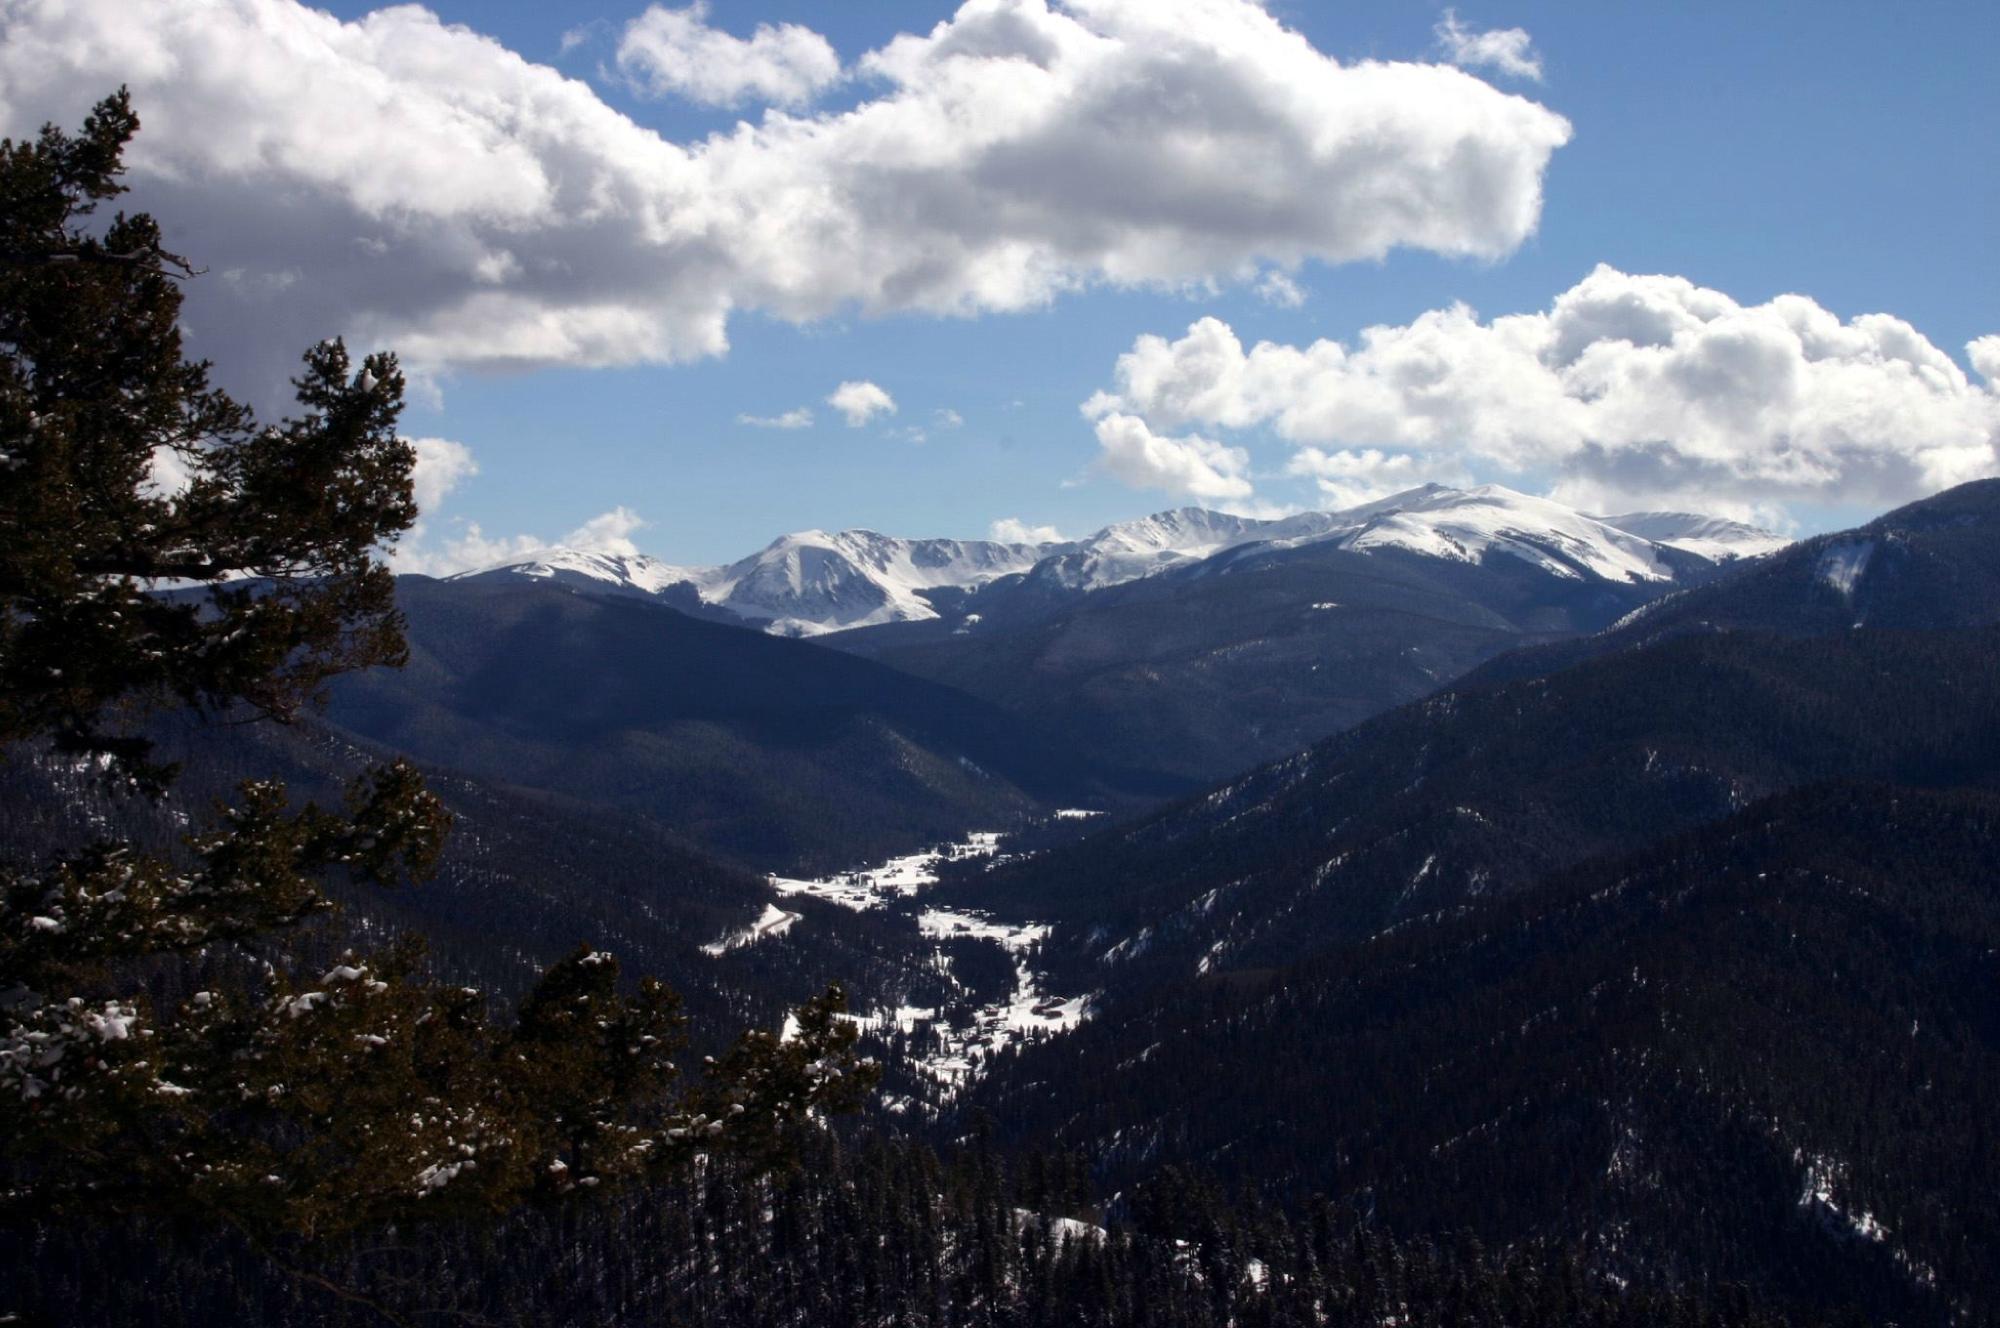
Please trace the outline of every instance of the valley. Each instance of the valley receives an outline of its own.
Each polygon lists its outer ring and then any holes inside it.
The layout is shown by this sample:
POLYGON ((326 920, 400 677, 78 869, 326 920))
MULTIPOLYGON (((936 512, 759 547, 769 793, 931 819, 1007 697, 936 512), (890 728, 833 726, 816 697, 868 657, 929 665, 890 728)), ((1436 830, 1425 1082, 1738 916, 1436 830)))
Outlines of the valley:
POLYGON ((2000 1328, 2000 337, 1992 269, 2000 7, 1296 4, 1256 0, 960 0, 870 5, 653 0, 590 8, 506 0, 0 0, 0 1328, 2000 1328))
MULTIPOLYGON (((821 881, 771 877, 771 886, 780 897, 804 896, 858 912, 881 910, 906 927, 911 956, 945 980, 945 1000, 929 1007, 904 1004, 856 1010, 849 1019, 876 1041, 894 1038, 899 1064, 936 1093, 925 1108, 933 1113, 949 1105, 998 1055, 1075 1028, 1089 1014, 1090 996, 1052 996, 1034 965, 1051 928, 1032 922, 1001 923, 979 910, 927 907, 921 900, 945 864, 975 864, 1001 853, 1003 834, 982 831, 932 851, 894 858, 877 866, 841 873, 821 881), (953 974, 953 951, 967 943, 998 948, 1010 967, 1012 986, 986 1000, 953 974)), ((899 1114, 917 1104, 910 1097, 890 1095, 884 1109, 899 1114)), ((790 921, 758 929, 756 939, 790 934, 790 921)), ((769 904, 765 917, 799 918, 769 904)), ((1085 814, 1065 808, 1056 819, 1077 820, 1085 814)), ((730 936, 715 953, 736 948, 730 936)))

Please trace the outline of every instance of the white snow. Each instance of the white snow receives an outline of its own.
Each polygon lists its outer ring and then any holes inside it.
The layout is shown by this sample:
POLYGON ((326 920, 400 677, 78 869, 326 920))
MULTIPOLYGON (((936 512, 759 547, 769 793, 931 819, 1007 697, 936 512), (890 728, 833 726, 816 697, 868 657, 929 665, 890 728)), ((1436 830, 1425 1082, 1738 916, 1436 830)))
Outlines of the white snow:
POLYGON ((1843 1229, 1854 1237, 1876 1243, 1884 1242, 1890 1231, 1868 1211, 1854 1213, 1845 1209, 1836 1199, 1836 1185, 1844 1178, 1847 1169, 1844 1164, 1831 1157, 1798 1153, 1797 1158, 1806 1164, 1799 1206, 1817 1212, 1822 1221, 1835 1229, 1843 1229))
POLYGON ((1109 1234, 1103 1227, 1077 1219, 1064 1217, 1052 1217, 1022 1208, 1014 1208, 1013 1217, 1017 1228, 1024 1230, 1033 1225, 1043 1226, 1055 1240, 1102 1242, 1109 1234))
POLYGON ((780 895, 806 895, 858 911, 884 907, 894 899, 910 897, 937 881, 936 868, 941 862, 988 856, 996 852, 1001 836, 996 832, 973 832, 966 840, 937 849, 893 858, 876 867, 864 868, 823 879, 811 880, 771 877, 771 885, 780 895))
POLYGON ((1671 580, 1675 572, 1658 555, 1666 546, 1722 561, 1767 553, 1788 543, 1774 534, 1725 519, 1684 513, 1652 512, 1597 519, 1553 501, 1490 484, 1465 490, 1430 484, 1352 508, 1263 519, 1187 507, 1111 525, 1082 540, 1060 543, 1005 543, 987 540, 907 539, 866 530, 804 531, 782 536, 754 554, 722 567, 675 566, 647 557, 558 549, 468 575, 509 574, 623 594, 656 595, 678 582, 691 583, 699 597, 779 634, 801 636, 939 616, 923 592, 944 589, 976 590, 1004 577, 1023 573, 1073 590, 1093 590, 1145 578, 1253 545, 1287 548, 1322 542, 1359 552, 1391 549, 1475 564, 1495 554, 1513 555, 1566 580, 1592 575, 1623 582, 1671 580))
MULTIPOLYGON (((963 1028, 936 1021, 931 1024, 932 1049, 918 1059, 918 1069, 929 1079, 947 1089, 958 1088, 977 1076, 984 1061, 1010 1046, 1028 1038, 1067 1031, 1079 1025, 1089 1014, 1089 997, 1056 998, 1046 993, 1028 960, 1049 930, 1046 926, 998 924, 976 914, 928 909, 918 920, 925 935, 937 939, 967 937, 992 941, 1008 951, 1014 960, 1015 984, 1007 998, 980 1006, 963 1028)), ((912 1032, 914 1027, 902 1023, 899 1010, 897 1026, 912 1032)))
POLYGON ((788 635, 807 635, 890 622, 927 620, 939 616, 919 591, 982 586, 999 577, 1028 570, 1041 560, 1049 546, 976 540, 904 539, 861 529, 829 533, 816 530, 782 536, 757 553, 721 569, 699 583, 703 598, 788 635))
MULTIPOLYGON (((1004 998, 982 1005, 956 1027, 935 1009, 903 1005, 888 1013, 860 1013, 848 1017, 865 1031, 918 1035, 928 1030, 929 1046, 914 1056, 916 1071, 944 1090, 955 1091, 976 1076, 985 1059, 1027 1038, 1065 1031, 1078 1025, 1089 1014, 1089 996, 1059 998, 1048 993, 1030 961, 1052 930, 1046 924, 1002 922, 973 910, 925 908, 914 917, 918 936, 932 943, 964 939, 994 943, 1012 958, 1014 986, 1004 998)), ((937 867, 944 862, 991 856, 999 850, 1000 833, 978 832, 939 849, 893 858, 879 865, 816 881, 770 877, 772 886, 782 897, 808 896, 858 911, 884 909, 937 883, 937 867)), ((936 962, 947 967, 950 959, 940 951, 936 962)), ((787 914, 787 929, 799 915, 787 914)))
POLYGON ((1678 512, 1657 511, 1626 514, 1599 518, 1607 525, 1648 540, 1696 554, 1718 562, 1763 556, 1788 546, 1792 541, 1772 532, 1724 518, 1678 512))
POLYGON ((1671 580, 1674 572, 1658 558, 1657 546, 1651 541, 1616 528, 1553 501, 1522 494, 1495 484, 1464 490, 1427 486, 1340 515, 1356 523, 1326 537, 1339 546, 1356 551, 1395 548, 1444 559, 1478 563, 1496 553, 1515 556, 1553 575, 1567 579, 1581 579, 1584 572, 1618 582, 1671 580))
POLYGON ((502 571, 526 578, 641 595, 654 595, 679 582, 699 583, 716 569, 673 566, 644 555, 626 555, 562 548, 546 550, 530 560, 463 574, 450 579, 456 580, 502 571))
POLYGON ((1872 540, 1838 542, 1830 545, 1822 552, 1817 569, 1819 579, 1836 590, 1846 599, 1852 599, 1855 586, 1869 564, 1875 546, 1872 540))
POLYGON ((784 935, 801 918, 800 914, 786 911, 774 903, 767 903, 761 916, 748 927, 726 935, 701 947, 705 954, 718 957, 733 950, 753 945, 762 940, 784 935))

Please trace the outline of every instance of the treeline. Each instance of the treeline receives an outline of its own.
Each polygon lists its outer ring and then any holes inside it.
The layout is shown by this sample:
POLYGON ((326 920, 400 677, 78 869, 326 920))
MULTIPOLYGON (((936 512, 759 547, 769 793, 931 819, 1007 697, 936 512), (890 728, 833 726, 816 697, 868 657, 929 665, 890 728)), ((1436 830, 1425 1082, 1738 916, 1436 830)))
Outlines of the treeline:
POLYGON ((512 1216, 496 1225, 377 1237, 332 1254, 252 1246, 243 1238, 136 1226, 87 1238, 72 1230, 44 1230, 0 1246, 0 1301, 23 1325, 176 1328, 238 1323, 313 1328, 476 1322, 503 1328, 696 1324, 711 1328, 1288 1328, 1381 1328, 1578 1328, 1798 1328, 1841 1320, 1778 1313, 1738 1286, 1677 1293, 1625 1288, 1589 1271, 1588 1259, 1552 1244, 1488 1250, 1477 1238, 1398 1240, 1323 1203, 1287 1212, 1170 1169, 1133 1199, 1131 1222, 1099 1224, 1080 1157, 1031 1153, 1013 1164, 979 1138, 942 1157, 929 1149, 872 1135, 847 1143, 825 1133, 809 1141, 799 1169, 763 1179, 719 1163, 673 1188, 638 1194, 614 1206, 512 1216))

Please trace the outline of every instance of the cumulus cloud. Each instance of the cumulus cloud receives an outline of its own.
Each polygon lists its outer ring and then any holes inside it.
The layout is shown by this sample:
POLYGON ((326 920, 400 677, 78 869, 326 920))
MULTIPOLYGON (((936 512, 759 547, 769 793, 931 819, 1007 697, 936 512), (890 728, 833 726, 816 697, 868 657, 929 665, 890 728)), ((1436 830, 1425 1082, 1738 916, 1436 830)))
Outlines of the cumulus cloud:
POLYGON ((989 531, 990 538, 1001 543, 1037 545, 1066 542, 1066 537, 1053 525, 1030 525, 1017 518, 1009 517, 992 521, 989 531))
POLYGON ((417 457, 412 472, 414 494, 420 513, 430 513, 437 509, 449 494, 479 471, 471 449, 463 443, 437 437, 425 437, 409 440, 417 457))
POLYGON ((1888 504, 2000 470, 2000 337, 1982 337, 1967 349, 1982 384, 1905 321, 1883 313, 1842 320, 1802 294, 1750 306, 1676 276, 1632 276, 1602 265, 1540 312, 1483 320, 1463 304, 1427 312, 1405 325, 1368 327, 1353 347, 1325 339, 1303 347, 1262 342, 1247 350, 1228 325, 1208 317, 1175 341, 1142 336, 1116 364, 1114 389, 1097 394, 1085 408, 1103 419, 1137 418, 1147 430, 1267 427, 1302 447, 1292 471, 1337 485, 1357 485, 1359 477, 1476 468, 1485 475, 1547 481, 1564 500, 1601 507, 1679 502, 1743 510, 1772 502, 1888 504))
POLYGON ((839 56, 824 36, 799 24, 759 25, 747 40, 709 26, 707 0, 699 0, 683 10, 654 4, 626 27, 617 52, 618 66, 641 89, 657 96, 674 95, 705 106, 734 107, 755 101, 793 107, 805 106, 843 77, 839 56))
POLYGON ((1100 450, 1096 468, 1125 485, 1203 501, 1247 500, 1255 491, 1246 474, 1250 462, 1247 451, 1191 434, 1179 438, 1158 435, 1141 418, 1116 412, 1102 415, 1094 427, 1100 450))
POLYGON ((1325 450, 1309 446, 1297 450, 1286 467, 1287 474, 1312 478, 1324 505, 1335 510, 1356 506, 1429 481, 1455 480, 1463 477, 1441 475, 1432 463, 1420 467, 1418 458, 1408 453, 1387 453, 1375 448, 1325 450))
POLYGON ((1255 292, 1264 302, 1282 308, 1300 308, 1306 301, 1306 293, 1293 277, 1281 270, 1273 269, 1265 274, 1256 285, 1255 292))
POLYGON ((811 427, 814 422, 814 414, 810 408, 801 406, 774 416, 759 416, 747 413, 738 415, 737 422, 748 426, 784 430, 797 430, 811 427))
POLYGON ((196 473, 174 449, 162 446, 154 449, 149 464, 147 477, 142 485, 142 491, 150 496, 169 498, 177 497, 192 484, 196 473))
POLYGON ((395 550, 388 561, 395 572, 443 576, 529 560, 558 548, 631 556, 640 553, 630 536, 649 524, 628 508, 620 506, 594 517, 554 542, 532 535, 488 536, 478 522, 459 522, 440 539, 420 524, 395 550))
POLYGON ((892 396, 885 390, 871 381, 844 381, 826 399, 826 403, 842 415, 850 427, 862 427, 879 416, 896 414, 898 408, 892 396))
POLYGON ((562 544, 566 547, 631 557, 640 553, 630 536, 649 524, 634 511, 622 505, 591 519, 564 537, 562 544))
POLYGON ((639 552, 631 537, 648 524, 628 507, 620 506, 592 518, 553 542, 533 535, 489 536, 477 522, 440 518, 449 498, 464 481, 480 473, 472 448, 455 440, 427 437, 408 440, 417 454, 412 477, 420 518, 389 553, 388 562, 395 572, 442 576, 528 559, 559 547, 632 556, 639 552))
POLYGON ((388 6, 349 22, 290 0, 131 4, 131 0, 9 0, 0 34, 0 134, 32 133, 45 119, 74 125, 102 92, 129 83, 146 126, 130 156, 134 203, 157 213, 197 260, 236 278, 193 283, 188 323, 196 348, 234 376, 281 384, 298 350, 329 332, 400 349, 410 366, 427 372, 668 362, 724 353, 731 314, 748 309, 791 321, 908 311, 962 315, 1032 308, 1084 286, 1251 281, 1266 267, 1378 258, 1398 246, 1489 259, 1513 251, 1537 226, 1545 165, 1571 132, 1563 117, 1446 64, 1333 60, 1251 0, 974 0, 924 34, 903 34, 858 62, 871 91, 853 106, 796 114, 779 109, 694 142, 672 142, 607 105, 589 86, 415 5, 388 6))
POLYGON ((1988 381, 1989 385, 2000 384, 2000 334, 1979 337, 1967 346, 1968 358, 1976 372, 1988 381))
POLYGON ((1521 28, 1472 31, 1463 24, 1453 9, 1447 8, 1434 29, 1439 48, 1453 64, 1468 67, 1487 67, 1509 76, 1539 82, 1543 80, 1543 68, 1529 34, 1521 28))

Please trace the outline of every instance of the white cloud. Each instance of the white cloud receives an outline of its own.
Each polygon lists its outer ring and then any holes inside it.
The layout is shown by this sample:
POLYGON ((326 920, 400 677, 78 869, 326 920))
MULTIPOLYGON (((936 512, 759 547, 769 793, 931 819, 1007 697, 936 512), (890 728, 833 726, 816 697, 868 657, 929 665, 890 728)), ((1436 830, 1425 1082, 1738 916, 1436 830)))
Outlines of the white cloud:
POLYGON ((531 559, 558 548, 632 556, 640 553, 630 536, 648 524, 633 511, 620 505, 587 521, 553 542, 532 535, 488 536, 477 522, 458 523, 453 533, 440 540, 432 539, 421 524, 397 547, 388 562, 398 574, 417 573, 439 577, 531 559))
POLYGON ((1306 302, 1307 294, 1290 274, 1278 269, 1272 269, 1261 278, 1255 288, 1255 293, 1266 303, 1283 308, 1299 308, 1306 302))
POLYGON ((461 442, 428 436, 409 440, 417 455, 412 477, 420 518, 390 553, 387 561, 395 572, 443 576, 531 558, 556 547, 629 555, 639 553, 630 536, 648 524, 633 511, 621 505, 588 520, 553 543, 532 535, 488 536, 479 524, 459 519, 444 523, 447 533, 439 535, 441 512, 451 494, 467 479, 480 472, 472 449, 461 442))
POLYGON ((176 498, 193 483, 196 473, 176 450, 161 445, 153 450, 147 476, 140 489, 148 496, 163 498, 176 498))
POLYGON ((1446 479, 1428 464, 1421 468, 1417 457, 1408 453, 1387 453, 1375 448, 1325 450, 1309 446, 1297 450, 1286 467, 1287 474, 1313 478, 1324 506, 1338 510, 1362 504, 1431 480, 1446 479))
POLYGON ((621 505, 591 519, 564 537, 562 546, 590 552, 610 553, 630 557, 640 552, 629 536, 650 524, 630 509, 621 505))
POLYGON ((436 510, 450 493, 464 481, 479 472, 471 449, 463 443, 441 438, 426 437, 408 440, 417 455, 411 478, 419 514, 428 514, 436 510))
POLYGON ((814 414, 810 408, 801 406, 774 416, 761 416, 745 413, 737 416, 737 422, 748 426, 784 430, 797 430, 811 427, 814 422, 814 414))
POLYGON ((872 381, 844 381, 826 399, 826 403, 842 414, 850 427, 861 427, 880 415, 897 413, 897 405, 890 394, 872 381))
POLYGON ((1353 348, 1327 339, 1303 347, 1262 342, 1247 351, 1230 327, 1210 317, 1176 341, 1141 336, 1116 365, 1114 390, 1098 393, 1085 408, 1097 417, 1137 416, 1149 429, 1270 427, 1295 444, 1344 450, 1301 452, 1292 471, 1351 486, 1361 472, 1389 474, 1412 456, 1426 477, 1448 470, 1549 482, 1565 500, 1601 507, 1678 502, 1716 508, 1790 502, 1885 504, 2000 471, 2000 337, 1981 338, 1967 349, 1983 386, 1903 320, 1880 313, 1841 320, 1804 295, 1786 295, 1752 306, 1674 276, 1632 276, 1601 265, 1544 311, 1483 320, 1463 305, 1427 312, 1406 325, 1368 327, 1353 348))
POLYGON ((1540 82, 1543 78, 1543 66, 1529 34, 1521 28, 1500 29, 1475 32, 1465 27, 1453 9, 1447 8, 1434 29, 1439 48, 1453 64, 1468 67, 1489 67, 1509 76, 1540 82))
POLYGON ((1128 414, 1110 413, 1098 418, 1095 429, 1100 448, 1097 468, 1130 487, 1163 491, 1172 495, 1206 501, 1249 499, 1254 488, 1245 474, 1250 460, 1246 451, 1194 435, 1176 438, 1157 435, 1143 420, 1128 414))
POLYGON ((949 429, 958 429, 964 425, 964 418, 959 412, 951 408, 939 408, 933 413, 933 418, 938 427, 949 429))
POLYGON ((993 521, 990 526, 989 533, 991 539, 1002 543, 1038 545, 1066 542, 1066 538, 1058 529, 1051 525, 1032 526, 1017 518, 1009 517, 993 521))
POLYGON ((610 29, 611 25, 607 19, 594 19, 567 30, 561 35, 558 54, 567 55, 581 47, 591 43, 610 29))
POLYGON ((1971 342, 1967 347, 1968 359, 1975 371, 1988 381, 1989 387, 2000 384, 2000 334, 1983 336, 1971 342))
POLYGON ((872 93, 851 107, 799 115, 777 110, 695 142, 671 142, 608 106, 589 86, 412 4, 382 8, 348 23, 290 0, 9 0, 0 34, 0 134, 30 134, 46 119, 75 126, 96 96, 126 82, 146 125, 131 154, 132 204, 155 212, 198 261, 241 277, 192 283, 191 346, 239 379, 281 384, 304 347, 329 332, 399 349, 422 372, 670 362, 725 352, 730 315, 746 309, 793 321, 908 311, 962 315, 1031 308, 1093 283, 1171 286, 1252 279, 1265 267, 1378 258, 1398 246, 1487 259, 1511 252, 1538 224, 1544 167, 1571 131, 1561 116, 1444 64, 1334 61, 1250 0, 973 0, 925 35, 902 35, 859 61, 872 93))
POLYGON ((633 78, 635 85, 657 96, 675 95, 706 106, 733 107, 755 101, 793 107, 804 106, 842 79, 841 63, 835 50, 823 35, 797 24, 758 25, 750 39, 741 39, 707 25, 707 0, 699 0, 683 10, 654 5, 627 25, 617 52, 618 67, 633 78))

